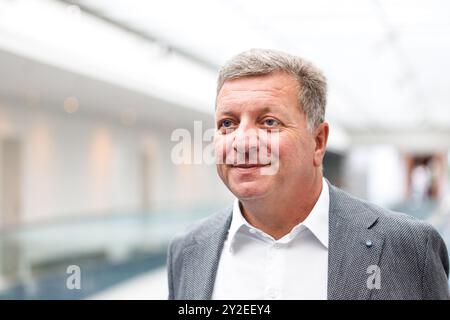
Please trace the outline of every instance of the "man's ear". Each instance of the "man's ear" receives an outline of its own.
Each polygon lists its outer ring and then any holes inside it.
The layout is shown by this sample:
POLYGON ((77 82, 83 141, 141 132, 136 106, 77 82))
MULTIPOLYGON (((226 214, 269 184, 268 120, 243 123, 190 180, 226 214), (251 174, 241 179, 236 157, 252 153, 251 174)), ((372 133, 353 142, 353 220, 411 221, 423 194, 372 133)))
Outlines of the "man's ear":
POLYGON ((328 139, 329 131, 329 126, 327 122, 322 122, 324 123, 319 124, 315 130, 314 131, 315 146, 313 162, 315 166, 319 167, 322 165, 322 161, 325 153, 328 139))

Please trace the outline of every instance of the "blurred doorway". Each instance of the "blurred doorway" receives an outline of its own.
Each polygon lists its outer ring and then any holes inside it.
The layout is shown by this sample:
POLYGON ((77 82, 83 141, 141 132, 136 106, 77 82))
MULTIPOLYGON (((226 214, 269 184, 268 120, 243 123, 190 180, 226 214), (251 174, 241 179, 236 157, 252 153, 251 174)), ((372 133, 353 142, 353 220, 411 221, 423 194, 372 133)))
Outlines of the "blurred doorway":
POLYGON ((406 157, 407 163, 407 186, 408 198, 421 202, 422 201, 432 201, 439 200, 442 192, 443 183, 445 180, 445 161, 442 154, 430 154, 428 155, 411 155, 406 157))
POLYGON ((0 140, 0 224, 1 228, 0 237, 0 289, 10 281, 16 277, 19 266, 20 254, 19 246, 17 242, 9 239, 8 232, 13 227, 18 226, 21 220, 21 143, 18 139, 6 138, 0 140))
POLYGON ((20 223, 21 209, 21 143, 18 139, 7 138, 0 140, 1 156, 0 162, 1 170, 0 174, 2 181, 1 180, 0 211, 0 217, 2 224, 2 226, 7 227, 18 225, 20 223))
POLYGON ((150 167, 151 169, 151 153, 144 151, 141 154, 140 162, 141 161, 140 183, 141 197, 141 210, 144 212, 148 212, 151 208, 151 202, 150 198, 151 190, 150 184, 151 176, 150 167))

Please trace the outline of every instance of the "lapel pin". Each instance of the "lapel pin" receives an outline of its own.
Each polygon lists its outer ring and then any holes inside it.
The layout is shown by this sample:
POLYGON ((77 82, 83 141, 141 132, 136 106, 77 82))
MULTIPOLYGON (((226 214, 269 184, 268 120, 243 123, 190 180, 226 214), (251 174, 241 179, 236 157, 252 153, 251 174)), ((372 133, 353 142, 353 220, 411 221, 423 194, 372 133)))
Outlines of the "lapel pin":
POLYGON ((368 247, 369 248, 373 246, 373 242, 370 240, 366 240, 365 244, 367 248, 368 247))

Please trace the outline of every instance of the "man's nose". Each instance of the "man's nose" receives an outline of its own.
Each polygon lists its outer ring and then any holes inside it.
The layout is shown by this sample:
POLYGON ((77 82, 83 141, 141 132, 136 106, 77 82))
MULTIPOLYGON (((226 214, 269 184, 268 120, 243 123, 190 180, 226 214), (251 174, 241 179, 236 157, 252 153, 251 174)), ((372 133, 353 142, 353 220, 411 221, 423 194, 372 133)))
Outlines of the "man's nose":
POLYGON ((259 148, 258 146, 259 142, 258 132, 257 129, 250 125, 242 124, 237 130, 233 142, 233 147, 234 151, 240 154, 248 154, 252 152, 252 151, 257 152, 259 148))

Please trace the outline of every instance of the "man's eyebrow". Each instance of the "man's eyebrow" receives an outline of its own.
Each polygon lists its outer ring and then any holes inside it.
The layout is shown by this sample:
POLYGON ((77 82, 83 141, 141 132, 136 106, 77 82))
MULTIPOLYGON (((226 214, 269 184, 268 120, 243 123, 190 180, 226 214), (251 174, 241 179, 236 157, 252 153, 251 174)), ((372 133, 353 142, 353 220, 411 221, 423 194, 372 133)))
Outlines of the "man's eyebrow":
POLYGON ((218 107, 216 111, 219 114, 234 114, 237 112, 233 109, 235 108, 225 107, 218 107))
MULTIPOLYGON (((240 112, 241 110, 246 107, 240 107, 238 108, 234 107, 222 106, 217 108, 217 112, 218 114, 229 115, 234 115, 238 112, 236 110, 237 108, 240 112)), ((270 104, 272 105, 267 105, 260 109, 255 110, 255 112, 262 113, 266 113, 276 111, 284 111, 284 106, 270 104)))

